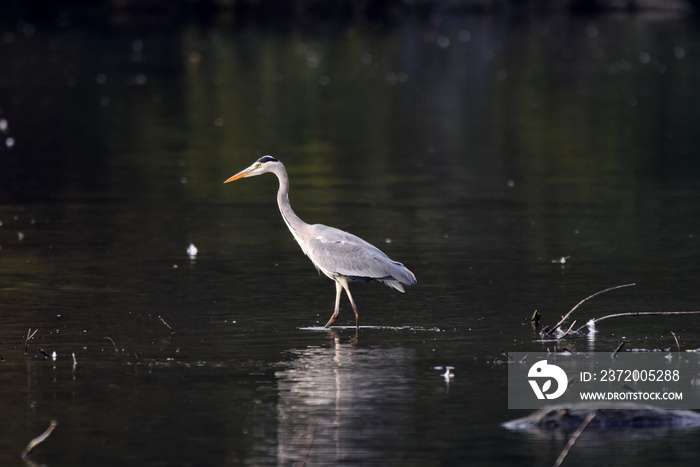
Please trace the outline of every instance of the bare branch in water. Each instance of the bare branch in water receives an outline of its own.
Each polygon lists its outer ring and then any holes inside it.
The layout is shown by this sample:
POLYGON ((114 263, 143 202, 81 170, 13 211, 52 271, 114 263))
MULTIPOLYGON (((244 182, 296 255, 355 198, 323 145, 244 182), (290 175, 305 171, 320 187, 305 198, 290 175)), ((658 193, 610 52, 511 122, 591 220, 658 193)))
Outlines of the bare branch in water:
POLYGON ((175 332, 171 326, 159 315, 158 317, 165 326, 169 329, 172 334, 176 333, 175 332))
POLYGON ((594 324, 607 319, 628 316, 639 316, 670 315, 677 315, 696 314, 700 314, 700 311, 657 311, 653 312, 631 312, 621 313, 610 315, 595 319, 594 324))
POLYGON ((576 322, 576 320, 574 320, 570 326, 566 331, 566 332, 557 338, 558 340, 562 339, 571 332, 572 329, 576 322))
POLYGON ((595 416, 597 412, 594 410, 588 414, 582 423, 572 435, 564 448, 555 462, 554 467, 559 467, 562 463, 570 450, 576 441, 583 431, 595 416))
POLYGON ((624 347, 625 343, 623 340, 615 350, 611 356, 611 358, 615 358, 618 352, 624 347))
POLYGON ((679 354, 681 351, 678 339, 676 335, 672 330, 671 332, 672 336, 673 336, 677 346, 679 354))
POLYGON ((610 291, 622 288, 636 285, 634 282, 629 284, 625 284, 612 287, 599 291, 589 296, 582 300, 576 305, 565 315, 562 318, 557 324, 547 330, 545 333, 544 329, 541 334, 546 333, 551 334, 559 328, 575 310, 585 302, 597 296, 610 291))
POLYGON ((31 328, 29 328, 25 342, 25 347, 24 354, 25 356, 28 355, 28 346, 29 340, 31 340, 38 331, 38 329, 34 330, 34 332, 32 332, 31 328))
POLYGON ((47 439, 51 434, 58 424, 58 422, 54 420, 51 420, 49 427, 40 435, 30 441, 25 449, 21 455, 22 459, 27 459, 33 449, 38 445, 47 439))

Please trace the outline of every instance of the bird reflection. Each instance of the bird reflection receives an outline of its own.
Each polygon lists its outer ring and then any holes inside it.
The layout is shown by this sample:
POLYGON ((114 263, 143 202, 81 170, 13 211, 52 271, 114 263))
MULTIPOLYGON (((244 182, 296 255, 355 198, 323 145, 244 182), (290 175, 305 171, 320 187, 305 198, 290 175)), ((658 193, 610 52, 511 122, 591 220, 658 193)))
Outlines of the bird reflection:
POLYGON ((284 370, 277 372, 279 398, 277 408, 278 419, 277 448, 277 465, 331 465, 338 462, 362 463, 369 461, 383 465, 401 460, 415 439, 411 421, 414 400, 412 367, 413 351, 405 349, 358 348, 350 344, 342 344, 336 333, 329 333, 332 338, 332 348, 313 347, 292 351, 293 358, 284 370))

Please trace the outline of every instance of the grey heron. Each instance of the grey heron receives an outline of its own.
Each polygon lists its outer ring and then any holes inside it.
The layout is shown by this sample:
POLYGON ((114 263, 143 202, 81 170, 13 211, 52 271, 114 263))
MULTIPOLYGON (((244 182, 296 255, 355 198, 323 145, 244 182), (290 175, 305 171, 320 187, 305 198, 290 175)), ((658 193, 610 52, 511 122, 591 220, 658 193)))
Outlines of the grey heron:
POLYGON ((278 206, 284 221, 306 256, 308 256, 317 269, 335 282, 336 295, 334 312, 325 327, 329 328, 338 317, 341 294, 345 291, 355 314, 357 328, 359 329, 359 313, 349 289, 349 280, 366 282, 379 281, 404 293, 404 285, 416 285, 416 279, 413 273, 401 263, 392 260, 384 253, 376 247, 356 236, 347 232, 321 224, 307 224, 294 213, 289 201, 289 179, 284 165, 273 157, 266 155, 247 168, 227 179, 224 184, 243 178, 261 175, 265 173, 272 173, 277 176, 279 183, 277 198, 278 206))

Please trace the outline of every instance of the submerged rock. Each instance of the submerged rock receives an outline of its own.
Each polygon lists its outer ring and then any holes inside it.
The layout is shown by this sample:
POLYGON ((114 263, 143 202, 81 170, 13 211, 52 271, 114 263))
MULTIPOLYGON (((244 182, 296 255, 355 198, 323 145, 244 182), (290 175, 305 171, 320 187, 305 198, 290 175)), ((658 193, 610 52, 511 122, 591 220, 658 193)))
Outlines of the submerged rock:
POLYGON ((572 431, 578 428, 590 412, 595 411, 596 415, 587 426, 586 430, 596 429, 601 430, 621 428, 678 427, 700 427, 700 413, 691 410, 673 409, 665 409, 642 404, 630 403, 600 404, 582 403, 578 404, 570 404, 552 405, 536 411, 527 416, 504 423, 505 428, 513 430, 540 431, 572 431))

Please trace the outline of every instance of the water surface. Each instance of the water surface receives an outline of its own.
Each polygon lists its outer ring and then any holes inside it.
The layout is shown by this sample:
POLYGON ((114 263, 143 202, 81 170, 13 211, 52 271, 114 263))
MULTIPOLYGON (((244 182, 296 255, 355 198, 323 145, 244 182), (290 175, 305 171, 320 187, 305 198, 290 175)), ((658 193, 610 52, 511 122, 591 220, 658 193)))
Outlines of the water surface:
MULTIPOLYGON (((696 123, 699 118, 699 29, 694 19, 638 16, 550 17, 544 18, 448 15, 430 20, 410 16, 392 27, 347 26, 340 28, 231 25, 223 17, 210 24, 169 22, 157 28, 117 21, 106 23, 2 22, 0 116, 5 122, 0 149, 0 394, 4 421, 0 430, 2 465, 21 465, 20 452, 55 419, 60 425, 30 458, 45 465, 360 465, 552 465, 567 440, 506 432, 499 424, 524 413, 507 409, 506 368, 493 362, 504 351, 540 351, 560 345, 573 350, 611 351, 624 339, 628 348, 675 348, 674 331, 684 350, 700 347, 697 317, 635 318, 605 321, 594 340, 574 335, 560 343, 542 342, 525 320, 536 308, 550 324, 588 295, 611 286, 633 282, 638 285, 596 297, 575 313, 577 322, 621 311, 698 310, 700 187, 696 123), (352 286, 363 326, 356 336, 352 311, 344 300, 336 330, 321 330, 333 310, 334 284, 317 273, 286 230, 275 205, 276 180, 270 175, 223 185, 224 180, 268 152, 285 162, 291 178, 291 202, 302 219, 348 230, 378 246, 414 271, 419 283, 402 294, 378 284, 352 286), (24 356, 26 331, 38 329, 24 356), (199 248, 196 257, 186 255, 191 242, 199 248)), ((696 431, 679 431, 657 435, 582 436, 567 458, 568 465, 697 464, 696 431)))

